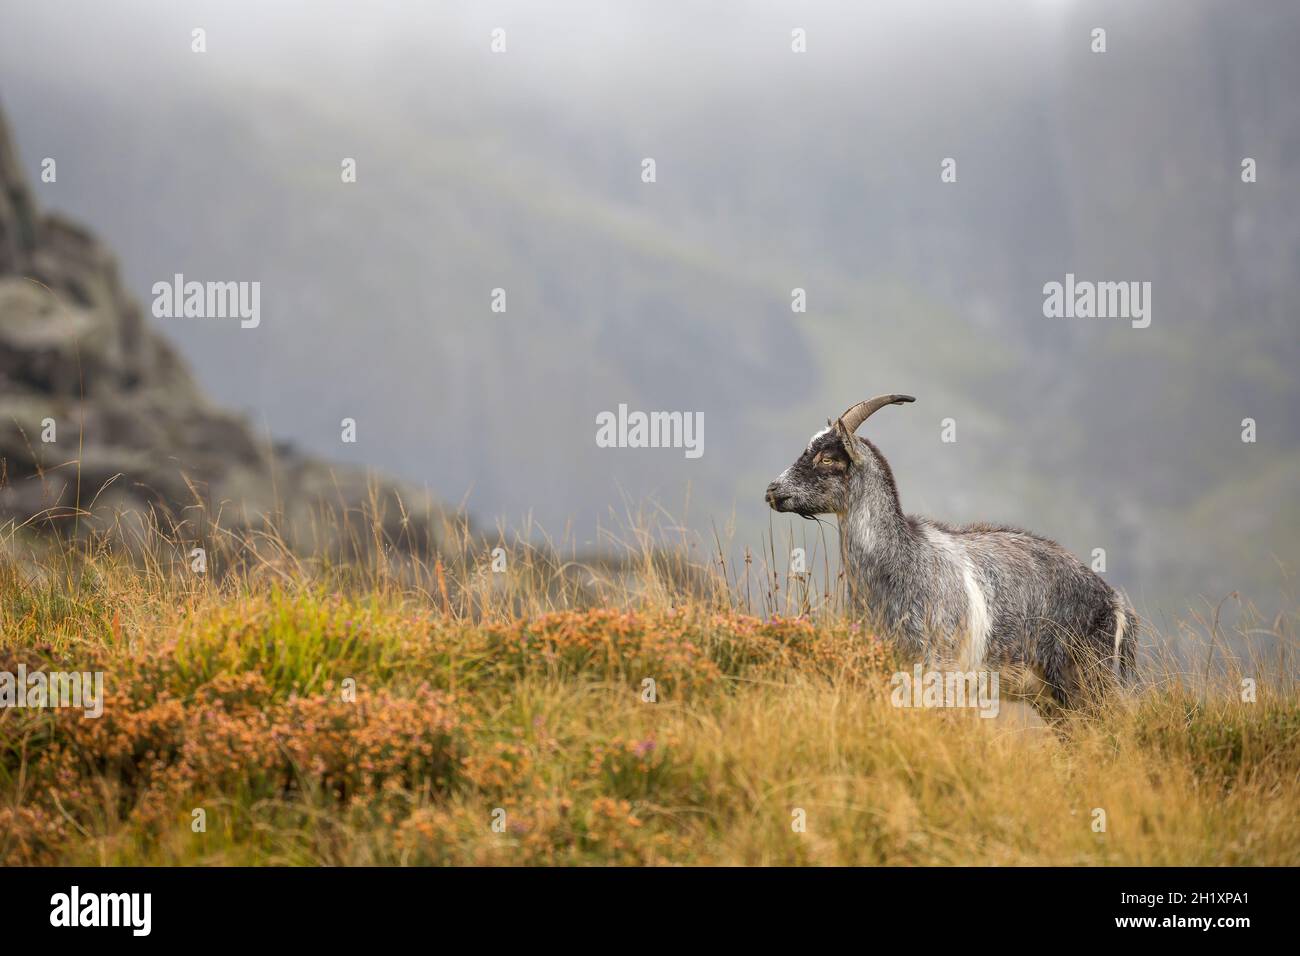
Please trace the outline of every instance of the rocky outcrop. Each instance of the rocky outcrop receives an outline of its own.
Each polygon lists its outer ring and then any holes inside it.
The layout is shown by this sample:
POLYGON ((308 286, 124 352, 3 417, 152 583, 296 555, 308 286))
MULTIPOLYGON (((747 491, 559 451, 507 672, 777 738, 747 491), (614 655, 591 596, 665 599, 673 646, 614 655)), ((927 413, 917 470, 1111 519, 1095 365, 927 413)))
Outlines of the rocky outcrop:
POLYGON ((161 335, 149 327, 141 308, 123 287, 113 255, 94 236, 76 224, 38 210, 0 114, 0 526, 113 528, 124 514, 159 513, 195 538, 210 535, 214 526, 235 531, 263 526, 268 517, 291 542, 305 545, 363 540, 370 548, 374 536, 342 532, 342 516, 356 529, 379 513, 389 540, 398 547, 424 552, 440 545, 447 515, 421 491, 344 466, 333 466, 300 453, 287 445, 259 440, 244 419, 209 404, 182 359, 161 335))

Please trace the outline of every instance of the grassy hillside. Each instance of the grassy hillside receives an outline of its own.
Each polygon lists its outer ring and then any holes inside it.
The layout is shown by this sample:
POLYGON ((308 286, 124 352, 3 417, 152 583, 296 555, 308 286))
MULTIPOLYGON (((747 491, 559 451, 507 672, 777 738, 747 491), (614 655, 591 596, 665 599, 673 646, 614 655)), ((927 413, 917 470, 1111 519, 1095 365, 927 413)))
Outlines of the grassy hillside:
MULTIPOLYGON (((520 546, 506 548, 504 572, 470 541, 459 561, 342 567, 290 558, 271 536, 213 545, 207 574, 191 573, 187 548, 153 533, 132 564, 93 545, 64 549, 6 540, 0 575, 0 670, 102 670, 106 679, 102 718, 71 710, 0 709, 0 863, 181 864, 1300 864, 1300 697, 1278 662, 1223 665, 1210 642, 1194 655, 1222 681, 1180 674, 1148 646, 1142 688, 1098 715, 1049 729, 1006 702, 998 720, 982 720, 971 711, 892 707, 888 678, 902 663, 808 587, 803 617, 754 616, 739 609, 735 576, 646 553, 615 570, 520 546), (1257 701, 1243 704, 1236 689, 1243 674, 1260 680, 1257 701)), ((785 581, 769 577, 760 605, 783 607, 785 581)), ((1266 645, 1285 655, 1281 621, 1266 645)))

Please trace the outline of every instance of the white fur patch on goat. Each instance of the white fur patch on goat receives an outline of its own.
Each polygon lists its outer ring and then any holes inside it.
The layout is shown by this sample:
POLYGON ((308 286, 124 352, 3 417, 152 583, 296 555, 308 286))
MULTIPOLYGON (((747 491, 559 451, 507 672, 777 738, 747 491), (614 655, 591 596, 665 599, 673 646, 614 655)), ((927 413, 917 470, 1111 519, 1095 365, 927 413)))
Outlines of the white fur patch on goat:
POLYGON ((1126 630, 1127 618, 1125 603, 1121 600, 1114 601, 1116 620, 1116 626, 1114 638, 1114 657, 1116 670, 1122 670, 1122 664, 1121 649, 1126 630))
POLYGON ((851 533, 864 549, 871 547, 871 515, 870 510, 865 503, 862 503, 849 514, 848 519, 851 523, 851 533))
POLYGON ((991 626, 986 600, 982 589, 976 579, 974 567, 968 556, 962 555, 963 582, 967 595, 967 641, 963 663, 964 670, 972 671, 977 670, 983 665, 988 643, 991 626))
POLYGON ((810 438, 806 450, 811 451, 817 440, 829 433, 832 429, 833 426, 828 425, 828 426, 817 432, 810 438))
POLYGON ((983 664, 987 649, 991 626, 987 602, 982 588, 978 582, 975 567, 966 551, 948 534, 932 527, 926 527, 924 533, 937 550, 949 560, 960 574, 967 599, 967 608, 965 618, 965 638, 959 651, 959 664, 964 670, 971 671, 979 669, 983 664))

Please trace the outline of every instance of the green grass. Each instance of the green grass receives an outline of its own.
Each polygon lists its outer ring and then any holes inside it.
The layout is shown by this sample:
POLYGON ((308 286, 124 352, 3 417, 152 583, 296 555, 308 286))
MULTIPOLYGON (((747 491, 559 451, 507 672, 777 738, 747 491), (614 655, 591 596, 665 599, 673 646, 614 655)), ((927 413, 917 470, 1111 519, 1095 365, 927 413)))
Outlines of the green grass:
POLYGON ((638 585, 619 596, 596 568, 579 578, 556 556, 516 546, 499 581, 487 578, 472 546, 454 564, 335 567, 266 556, 213 555, 224 575, 195 576, 161 539, 132 560, 86 544, 24 551, 12 539, 0 571, 0 670, 103 670, 107 688, 102 718, 64 709, 0 709, 0 864, 95 864, 1283 864, 1300 864, 1300 706, 1294 683, 1246 662, 1220 667, 1216 680, 1148 662, 1142 689, 1051 730, 1010 702, 996 721, 959 710, 900 710, 890 704, 889 676, 904 663, 830 604, 793 617, 742 614, 726 585, 649 559, 637 565, 638 585), (1255 702, 1240 699, 1243 675, 1259 681, 1255 702))

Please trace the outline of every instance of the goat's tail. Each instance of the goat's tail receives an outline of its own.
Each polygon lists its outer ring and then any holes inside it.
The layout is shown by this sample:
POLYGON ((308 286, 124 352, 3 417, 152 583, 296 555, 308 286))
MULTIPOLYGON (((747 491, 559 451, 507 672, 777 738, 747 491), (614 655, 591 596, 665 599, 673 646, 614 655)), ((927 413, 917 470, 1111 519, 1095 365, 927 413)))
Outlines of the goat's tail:
POLYGON ((1132 682, 1136 676, 1136 654, 1140 623, 1139 619, 1124 597, 1116 592, 1112 598, 1113 640, 1113 654, 1112 663, 1116 676, 1125 684, 1132 682))

